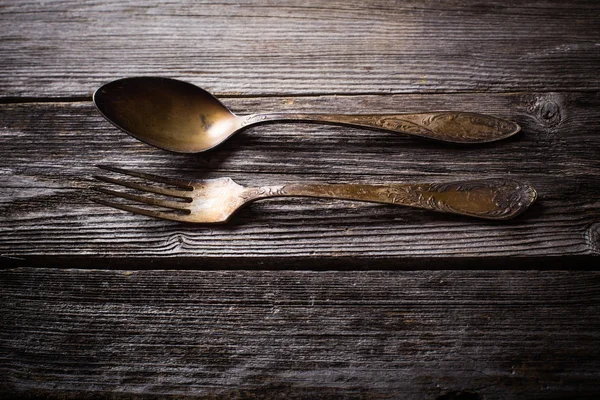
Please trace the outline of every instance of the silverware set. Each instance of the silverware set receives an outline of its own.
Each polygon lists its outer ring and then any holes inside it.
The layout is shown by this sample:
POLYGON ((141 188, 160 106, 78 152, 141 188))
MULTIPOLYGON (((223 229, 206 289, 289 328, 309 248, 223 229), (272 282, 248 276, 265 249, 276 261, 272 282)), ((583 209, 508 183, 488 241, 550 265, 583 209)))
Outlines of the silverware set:
MULTIPOLYGON (((299 121, 359 127, 412 135, 443 142, 470 144, 491 142, 507 138, 519 132, 520 127, 514 122, 478 113, 447 111, 423 113, 367 115, 267 113, 236 116, 207 91, 188 83, 172 79, 149 77, 137 77, 113 81, 99 88, 94 94, 94 103, 105 118, 123 131, 144 142, 169 151, 181 153, 195 153, 208 150, 218 145, 237 132, 252 125, 282 121, 299 121)), ((127 189, 118 191, 102 187, 96 188, 106 195, 133 203, 95 198, 98 203, 139 214, 177 221, 200 223, 224 223, 245 204, 261 199, 275 197, 319 197, 399 205, 493 220, 506 220, 521 214, 537 199, 537 192, 525 183, 509 179, 484 179, 440 183, 384 184, 341 184, 299 183, 257 187, 242 187, 229 178, 191 181, 175 179, 108 166, 98 166, 103 170, 118 174, 119 178, 96 176, 99 181, 127 189)))

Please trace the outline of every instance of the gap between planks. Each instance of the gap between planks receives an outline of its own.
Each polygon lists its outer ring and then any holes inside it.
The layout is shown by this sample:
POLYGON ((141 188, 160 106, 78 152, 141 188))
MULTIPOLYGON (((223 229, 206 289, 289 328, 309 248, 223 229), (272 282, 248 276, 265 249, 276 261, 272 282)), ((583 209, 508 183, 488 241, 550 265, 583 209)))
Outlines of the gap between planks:
MULTIPOLYGON (((524 91, 463 91, 459 90, 455 91, 419 91, 403 92, 399 91, 379 92, 327 92, 276 94, 271 93, 255 94, 238 94, 211 92, 211 94, 220 99, 244 99, 267 98, 299 98, 322 97, 351 97, 374 96, 388 97, 395 96, 427 96, 450 95, 488 94, 493 95, 516 95, 537 94, 541 95, 546 94, 559 93, 595 93, 600 91, 600 87, 594 88, 578 90, 546 90, 524 91)), ((0 97, 0 105, 17 104, 72 103, 85 103, 93 101, 92 96, 80 95, 82 96, 40 97, 0 97)))

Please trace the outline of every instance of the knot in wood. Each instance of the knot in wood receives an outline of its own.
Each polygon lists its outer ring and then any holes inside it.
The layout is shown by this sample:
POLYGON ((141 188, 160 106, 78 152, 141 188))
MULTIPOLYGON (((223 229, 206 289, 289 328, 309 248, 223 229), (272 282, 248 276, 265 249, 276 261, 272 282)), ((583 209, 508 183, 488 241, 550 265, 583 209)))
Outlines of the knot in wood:
POLYGON ((592 224, 586 231, 585 236, 585 240, 592 254, 600 255, 600 221, 592 224))
POLYGON ((185 246, 186 242, 184 233, 175 233, 169 237, 168 243, 168 247, 172 250, 176 251, 180 250, 185 246))
POLYGON ((555 102, 551 100, 547 100, 540 103, 538 110, 538 117, 542 124, 547 127, 554 127, 560 124, 562 120, 561 111, 560 106, 555 102))

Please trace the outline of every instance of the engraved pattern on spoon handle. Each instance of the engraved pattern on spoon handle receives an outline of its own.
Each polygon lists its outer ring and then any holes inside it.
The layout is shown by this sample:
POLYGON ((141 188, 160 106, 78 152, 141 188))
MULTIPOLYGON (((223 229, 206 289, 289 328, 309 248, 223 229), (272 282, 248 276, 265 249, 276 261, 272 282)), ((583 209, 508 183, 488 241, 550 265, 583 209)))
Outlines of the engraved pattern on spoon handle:
POLYGON ((448 111, 404 114, 356 115, 322 114, 272 113, 258 114, 242 117, 241 126, 273 121, 303 121, 345 125, 370 128, 403 133, 441 141, 466 144, 491 142, 509 137, 519 132, 520 126, 514 122, 491 116, 477 113, 448 111))
POLYGON ((372 185, 364 184, 291 184, 280 186, 272 186, 250 189, 246 196, 247 202, 261 198, 291 196, 330 198, 401 205, 480 218, 498 220, 504 220, 512 218, 520 214, 528 208, 537 198, 537 193, 532 187, 524 183, 507 179, 486 179, 482 180, 472 180, 443 183, 372 185))

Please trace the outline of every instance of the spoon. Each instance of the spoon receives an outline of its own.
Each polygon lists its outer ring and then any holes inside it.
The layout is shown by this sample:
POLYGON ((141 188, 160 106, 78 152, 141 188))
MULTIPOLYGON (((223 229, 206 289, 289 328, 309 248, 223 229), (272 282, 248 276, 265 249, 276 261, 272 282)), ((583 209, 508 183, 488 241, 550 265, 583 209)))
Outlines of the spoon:
POLYGON ((99 88, 93 95, 94 103, 105 118, 123 131, 144 142, 166 150, 182 153, 194 153, 208 150, 218 145, 238 131, 251 125, 275 121, 302 121, 369 128, 407 134, 445 142, 465 144, 486 143, 510 137, 521 129, 516 123, 502 119, 477 113, 448 111, 405 114, 357 115, 281 113, 266 113, 237 116, 208 92, 192 84, 174 79, 155 77, 134 77, 113 81, 99 88))

